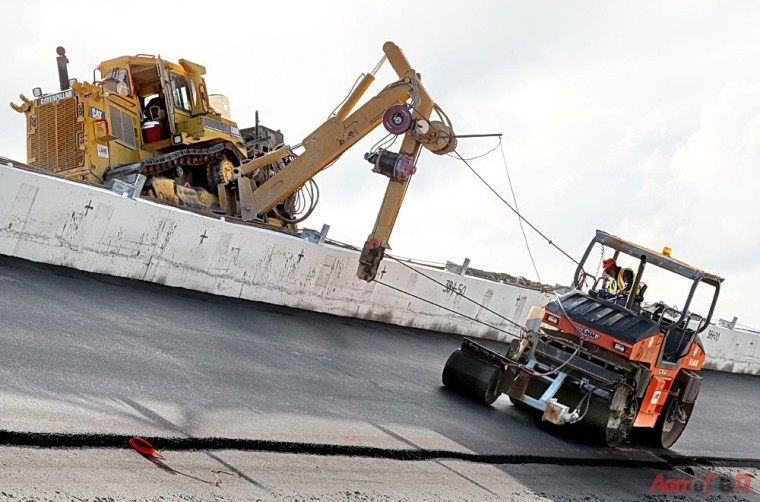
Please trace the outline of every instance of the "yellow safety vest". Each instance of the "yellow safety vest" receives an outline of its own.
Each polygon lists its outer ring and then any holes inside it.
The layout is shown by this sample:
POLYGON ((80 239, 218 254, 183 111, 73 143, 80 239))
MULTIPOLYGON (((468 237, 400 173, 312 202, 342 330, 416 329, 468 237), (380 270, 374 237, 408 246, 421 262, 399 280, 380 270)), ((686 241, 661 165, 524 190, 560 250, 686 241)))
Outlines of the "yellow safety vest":
POLYGON ((621 291, 625 290, 624 274, 626 271, 630 271, 635 281, 635 274, 631 268, 621 268, 618 273, 617 277, 609 281, 608 288, 608 292, 612 294, 616 294, 621 291))

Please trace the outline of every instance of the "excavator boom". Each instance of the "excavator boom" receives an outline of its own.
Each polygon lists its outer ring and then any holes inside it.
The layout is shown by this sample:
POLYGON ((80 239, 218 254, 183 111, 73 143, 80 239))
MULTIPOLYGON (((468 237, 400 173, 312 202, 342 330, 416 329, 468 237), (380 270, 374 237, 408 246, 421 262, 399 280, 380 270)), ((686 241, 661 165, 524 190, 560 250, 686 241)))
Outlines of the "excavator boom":
MULTIPOLYGON (((387 86, 367 102, 351 113, 352 109, 374 79, 374 72, 366 74, 338 112, 305 138, 301 145, 305 150, 283 169, 259 186, 255 186, 250 175, 271 163, 294 154, 291 148, 283 147, 239 168, 236 181, 238 191, 241 217, 248 221, 261 217, 298 190, 309 180, 336 160, 347 150, 386 120, 389 110, 398 113, 397 122, 401 124, 397 130, 392 122, 388 132, 405 135, 398 156, 382 153, 376 156, 376 171, 389 177, 389 183, 372 232, 364 245, 357 276, 368 282, 373 280, 386 248, 422 146, 426 146, 439 155, 453 150, 456 141, 451 128, 439 122, 431 122, 430 117, 436 106, 422 84, 418 75, 398 47, 390 41, 384 45, 385 56, 400 79, 387 86), (379 167, 396 161, 407 168, 387 171, 379 167), (413 106, 405 109, 404 104, 411 99, 413 106), (404 126, 406 118, 409 125, 404 126)), ((233 195, 229 193, 223 197, 229 200, 233 195)))

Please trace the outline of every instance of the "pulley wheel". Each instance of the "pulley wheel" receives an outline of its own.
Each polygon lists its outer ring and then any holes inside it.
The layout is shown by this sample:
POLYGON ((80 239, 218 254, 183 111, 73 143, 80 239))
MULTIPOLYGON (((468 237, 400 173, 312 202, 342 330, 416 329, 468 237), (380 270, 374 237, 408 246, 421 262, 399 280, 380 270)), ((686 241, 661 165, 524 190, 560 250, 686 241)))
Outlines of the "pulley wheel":
POLYGON ((392 134, 397 135, 404 134, 411 128, 412 122, 412 116, 411 112, 407 106, 402 104, 396 104, 387 109, 383 116, 383 124, 386 130, 392 134))
POLYGON ((457 139, 452 129, 440 121, 431 121, 430 124, 431 132, 428 133, 428 142, 423 142, 428 149, 435 154, 440 155, 446 154, 454 151, 458 143, 457 139))

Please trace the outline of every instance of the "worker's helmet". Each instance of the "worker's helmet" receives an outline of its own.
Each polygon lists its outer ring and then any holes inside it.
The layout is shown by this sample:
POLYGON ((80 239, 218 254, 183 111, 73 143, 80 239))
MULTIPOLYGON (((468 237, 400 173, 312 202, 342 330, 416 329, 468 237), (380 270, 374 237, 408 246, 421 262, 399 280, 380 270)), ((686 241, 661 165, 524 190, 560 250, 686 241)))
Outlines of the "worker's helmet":
POLYGON ((606 270, 610 268, 611 266, 616 265, 616 262, 614 258, 607 258, 609 259, 605 259, 603 263, 603 270, 606 270))

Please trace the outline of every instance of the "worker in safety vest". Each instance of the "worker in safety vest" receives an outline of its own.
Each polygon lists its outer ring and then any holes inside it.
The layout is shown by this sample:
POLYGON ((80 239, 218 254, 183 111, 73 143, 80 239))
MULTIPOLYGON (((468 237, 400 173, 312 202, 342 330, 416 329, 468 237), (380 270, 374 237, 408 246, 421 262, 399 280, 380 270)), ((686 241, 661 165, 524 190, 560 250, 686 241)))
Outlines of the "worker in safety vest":
POLYGON ((603 273, 610 278, 607 289, 607 292, 612 296, 627 296, 635 280, 635 274, 631 268, 623 268, 617 265, 615 259, 609 258, 603 261, 603 273))

